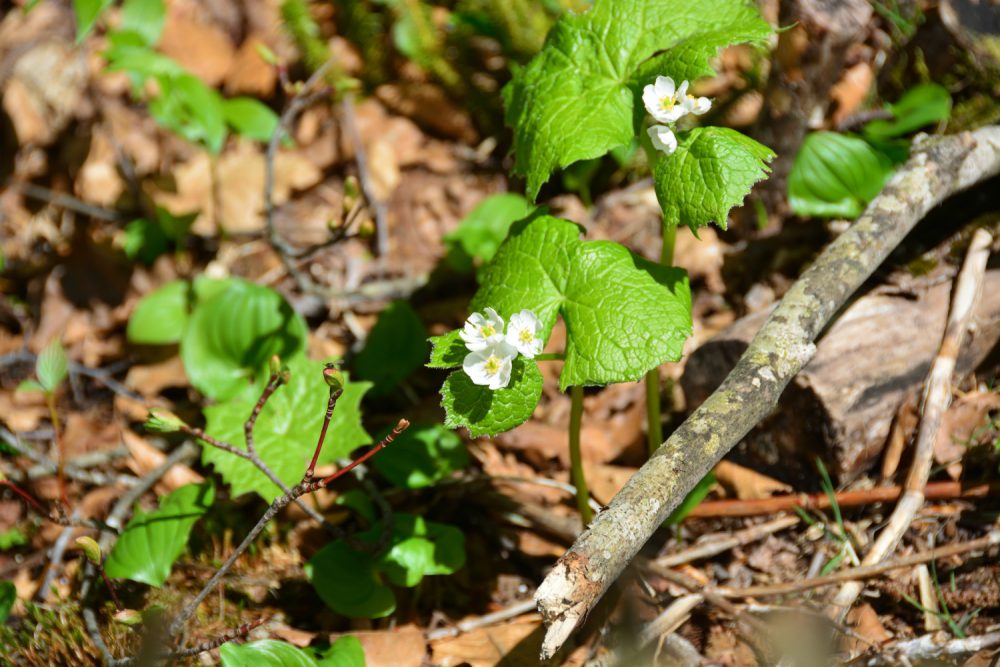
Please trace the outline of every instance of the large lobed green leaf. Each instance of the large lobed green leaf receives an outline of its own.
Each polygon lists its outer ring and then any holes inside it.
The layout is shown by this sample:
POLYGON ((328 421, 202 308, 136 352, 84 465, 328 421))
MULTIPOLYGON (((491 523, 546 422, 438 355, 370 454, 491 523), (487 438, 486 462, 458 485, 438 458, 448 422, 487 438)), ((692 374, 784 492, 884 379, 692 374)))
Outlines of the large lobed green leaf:
POLYGON ((474 297, 470 309, 476 312, 492 306, 506 319, 523 308, 532 309, 542 322, 546 341, 560 313, 567 326, 566 361, 559 381, 562 390, 572 385, 599 385, 636 380, 653 367, 680 358, 684 342, 692 330, 690 292, 685 271, 659 265, 637 256, 618 244, 605 241, 581 241, 577 224, 543 214, 517 224, 484 273, 483 285, 474 297))
POLYGON ((713 73, 707 61, 720 47, 735 43, 761 41, 770 34, 770 28, 751 5, 742 0, 716 0, 710 8, 685 0, 595 0, 591 9, 583 14, 564 14, 551 30, 541 53, 516 74, 504 91, 507 125, 514 129, 515 172, 527 177, 527 192, 532 201, 555 169, 565 167, 577 161, 599 157, 618 146, 626 144, 640 132, 643 114, 640 89, 658 75, 669 75, 679 81, 713 73))
POLYGON ((359 640, 351 635, 340 638, 324 651, 313 649, 301 649, 291 644, 281 641, 268 639, 240 644, 229 642, 222 645, 219 650, 222 667, 365 667, 365 657, 363 648, 359 640))
POLYGON ((446 413, 445 426, 451 428, 466 427, 472 437, 497 434, 512 429, 529 419, 541 396, 543 380, 535 362, 524 357, 513 359, 510 381, 507 387, 495 390, 473 383, 470 377, 462 370, 455 371, 448 376, 442 388, 442 404, 446 413))
POLYGON ((765 178, 769 170, 765 164, 776 156, 769 148, 734 130, 718 127, 696 128, 680 137, 676 151, 670 155, 660 155, 653 166, 655 191, 662 210, 664 226, 673 227, 685 225, 695 231, 712 221, 725 230, 729 209, 742 203, 753 184, 765 178))
POLYGON ((157 510, 146 513, 138 508, 115 544, 105 563, 105 571, 110 578, 125 578, 159 587, 166 581, 174 562, 184 550, 192 527, 209 508, 214 500, 214 490, 210 481, 199 485, 192 484, 181 487, 162 499, 157 510))
MULTIPOLYGON (((291 374, 289 383, 277 389, 266 404, 257 421, 254 433, 255 449, 264 462, 289 488, 300 481, 314 451, 328 403, 328 388, 322 376, 323 364, 299 355, 288 362, 291 374)), ((371 383, 348 381, 335 409, 319 462, 329 463, 346 456, 353 450, 372 441, 361 425, 360 402, 371 383)), ((254 491, 270 503, 282 491, 248 460, 205 444, 202 455, 203 463, 212 464, 229 486, 233 496, 254 491)), ((246 396, 205 408, 207 433, 245 450, 244 424, 257 401, 257 396, 246 396)))

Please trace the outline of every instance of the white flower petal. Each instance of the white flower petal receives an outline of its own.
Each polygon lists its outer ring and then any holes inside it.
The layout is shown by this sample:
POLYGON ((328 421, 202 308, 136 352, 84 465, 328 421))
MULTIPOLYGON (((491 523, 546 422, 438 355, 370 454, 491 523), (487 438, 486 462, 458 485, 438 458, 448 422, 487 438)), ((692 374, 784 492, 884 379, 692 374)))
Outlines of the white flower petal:
POLYGON ((528 309, 523 310, 511 316, 506 337, 506 342, 516 348, 518 352, 531 359, 541 352, 544 344, 542 337, 542 323, 534 313, 528 309))
POLYGON ((657 95, 661 100, 664 98, 673 98, 676 91, 675 83, 671 77, 658 76, 655 81, 655 91, 657 95))
POLYGON ((687 90, 689 86, 689 82, 686 80, 681 83, 681 84, 677 90, 677 94, 676 95, 677 99, 682 100, 687 97, 687 90))
POLYGON ((695 98, 690 96, 685 99, 685 107, 692 113, 699 115, 706 113, 711 108, 712 104, 711 100, 706 97, 695 98))
POLYGON ((477 351, 485 349, 491 342, 504 339, 504 321, 493 308, 485 308, 486 315, 475 313, 469 316, 459 335, 470 351, 477 351))
POLYGON ((516 349, 502 340, 492 342, 486 349, 470 352, 463 361, 463 370, 476 385, 486 386, 492 390, 506 387, 510 380, 512 361, 517 355, 516 349))
POLYGON ((677 141, 676 137, 669 127, 661 125, 655 125, 648 128, 647 132, 654 147, 668 155, 672 154, 677 149, 677 141))
POLYGON ((647 112, 655 115, 660 105, 660 99, 657 94, 653 85, 649 84, 644 87, 642 99, 647 112))

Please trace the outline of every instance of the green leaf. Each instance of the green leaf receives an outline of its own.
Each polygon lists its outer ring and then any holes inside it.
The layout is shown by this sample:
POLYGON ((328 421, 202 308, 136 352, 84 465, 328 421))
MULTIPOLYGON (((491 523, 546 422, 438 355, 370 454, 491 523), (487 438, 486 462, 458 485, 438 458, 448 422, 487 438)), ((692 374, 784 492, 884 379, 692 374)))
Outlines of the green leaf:
POLYGON ((426 367, 433 368, 447 369, 461 366, 465 357, 469 352, 460 336, 461 330, 457 329, 443 335, 429 338, 432 345, 430 360, 426 367))
POLYGON ((53 338, 37 357, 35 370, 38 381, 44 391, 51 393, 61 384, 68 374, 68 360, 65 351, 58 338, 53 338))
POLYGON ((28 543, 28 537, 15 526, 5 531, 0 531, 0 551, 6 551, 15 547, 24 545, 28 543))
POLYGON ((73 7, 77 25, 76 40, 78 45, 89 34, 100 15, 112 4, 112 0, 73 0, 73 7))
POLYGON ((716 478, 714 472, 709 472, 688 494, 681 503, 670 515, 665 521, 665 525, 669 526, 681 523, 710 493, 716 482, 716 478))
POLYGON ((362 644, 355 636, 345 636, 336 640, 328 650, 324 652, 318 662, 319 667, 365 667, 366 663, 364 650, 362 644))
POLYGON ((199 211, 177 215, 174 214, 164 207, 156 206, 156 217, 158 225, 166 237, 176 245, 181 245, 185 240, 194 221, 199 215, 199 211))
POLYGON ((535 362, 520 356, 512 361, 511 377, 508 386, 502 389, 492 390, 484 386, 474 384, 469 376, 462 370, 455 371, 448 376, 441 390, 443 407, 446 413, 445 425, 449 428, 467 427, 471 437, 497 434, 511 429, 527 421, 531 416, 540 398, 543 380, 535 362))
MULTIPOLYGON (((415 489, 430 486, 454 472, 468 466, 468 457, 462 438, 438 424, 433 425, 413 425, 397 437, 387 452, 373 459, 373 466, 396 487, 415 489)), ((379 436, 388 434, 388 430, 379 436)))
POLYGON ((394 388, 414 371, 421 367, 428 354, 427 331, 413 308, 406 301, 394 301, 383 311, 369 334, 364 347, 354 361, 354 368, 359 378, 373 382, 373 395, 384 395, 394 388))
POLYGON ((154 78, 166 80, 185 74, 186 70, 171 58, 141 45, 135 44, 134 33, 124 33, 124 37, 114 38, 118 35, 112 34, 112 45, 103 55, 108 61, 108 71, 125 71, 142 80, 149 78, 154 78))
POLYGON ((491 260, 514 222, 528 216, 535 209, 522 195, 508 193, 502 193, 487 197, 474 208, 461 222, 458 227, 444 237, 445 245, 448 251, 446 257, 449 264, 453 269, 464 272, 471 271, 474 266, 491 260))
POLYGON ((712 221, 725 230, 729 211, 732 207, 740 205, 754 184, 767 176, 769 170, 765 164, 776 156, 769 148, 734 130, 718 127, 696 128, 680 137, 677 150, 671 155, 660 155, 653 167, 655 192, 663 212, 663 222, 666 227, 687 225, 694 231, 712 221))
POLYGON ((15 391, 19 393, 28 392, 43 392, 47 390, 37 381, 33 379, 26 379, 18 384, 15 391))
POLYGON ((12 581, 2 581, 0 584, 0 625, 5 623, 16 600, 16 588, 12 581))
POLYGON ((226 128, 222 97, 194 75, 182 70, 180 74, 156 77, 161 89, 159 96, 149 103, 149 112, 163 126, 190 141, 203 144, 212 154, 218 154, 222 147, 226 136, 226 128))
POLYGON ((151 265, 157 258, 168 250, 168 239, 161 228, 155 223, 142 218, 131 221, 127 224, 124 231, 123 249, 127 257, 132 260, 137 260, 147 265, 151 265))
MULTIPOLYGON (((422 517, 406 514, 395 514, 394 519, 393 540, 390 548, 379 560, 381 570, 392 584, 401 587, 415 587, 421 582, 424 576, 452 574, 463 566, 465 561, 464 537, 460 530, 452 526, 425 521, 422 517)), ((378 534, 374 529, 364 534, 374 538, 378 534)))
POLYGON ((879 193, 894 171, 891 161, 858 137, 830 132, 816 132, 807 137, 796 156, 788 180, 789 205, 796 214, 804 216, 841 217, 851 219, 860 215, 867 203, 879 193))
POLYGON ((122 6, 122 19, 120 27, 120 31, 134 33, 140 37, 144 46, 151 47, 155 45, 161 36, 164 27, 166 12, 164 0, 125 0, 122 6))
POLYGON ((262 142, 268 142, 276 130, 279 120, 275 112, 258 100, 250 97, 239 97, 223 100, 223 111, 226 121, 235 132, 250 139, 262 142))
POLYGON ((305 565, 305 572, 320 597, 326 605, 336 612, 350 617, 379 618, 392 614, 395 610, 395 597, 391 589, 382 583, 376 569, 376 562, 371 555, 356 551, 340 540, 330 543, 315 554, 305 565))
POLYGON ((282 641, 267 639, 240 644, 229 642, 223 644, 219 650, 222 667, 317 667, 317 662, 305 652, 291 644, 282 641))
POLYGON ((937 84, 929 83, 915 86, 907 91, 898 102, 887 106, 894 116, 894 120, 876 120, 869 123, 863 129, 864 137, 871 139, 882 139, 898 137, 915 131, 927 125, 947 119, 951 112, 952 101, 947 89, 937 84))
POLYGON ((763 41, 771 30, 751 5, 741 0, 722 0, 712 3, 711 10, 686 0, 595 0, 591 9, 581 14, 565 13, 549 33, 543 51, 517 73, 504 90, 506 124, 514 130, 515 172, 527 176, 527 192, 532 201, 554 169, 565 167, 577 161, 600 157, 615 147, 627 144, 639 133, 644 113, 640 89, 658 75, 668 75, 679 81, 713 73, 707 61, 719 48, 733 43, 763 41))
POLYGON ((209 509, 214 499, 214 490, 210 481, 199 485, 191 484, 179 488, 161 500, 158 509, 147 514, 138 508, 109 554, 105 566, 106 574, 112 578, 125 578, 157 587, 161 586, 169 575, 174 562, 185 549, 191 529, 201 516, 209 509))
POLYGON ((193 386, 210 398, 225 400, 247 392, 253 393, 256 380, 266 377, 269 359, 276 354, 283 359, 291 358, 304 349, 307 333, 306 323, 275 290, 235 278, 220 292, 204 300, 199 299, 181 341, 181 354, 187 375, 193 386))
POLYGON ((176 280, 167 283, 142 298, 135 307, 129 319, 126 331, 127 338, 131 343, 150 345, 158 345, 175 344, 181 340, 187 325, 192 303, 192 290, 190 282, 183 280, 176 280))
MULTIPOLYGON (((398 513, 393 516, 393 530, 388 550, 377 558, 354 550, 341 540, 332 542, 315 555, 306 566, 306 572, 320 596, 334 611, 350 616, 376 618, 390 614, 395 609, 395 600, 391 589, 383 583, 383 577, 395 586, 412 587, 418 585, 424 576, 452 574, 465 565, 464 537, 461 531, 452 526, 430 522, 412 514, 398 513)), ((373 528, 357 535, 358 539, 374 544, 380 538, 382 525, 377 523, 373 528)))
POLYGON ((543 335, 546 341, 559 314, 567 325, 566 361, 559 381, 562 390, 571 385, 598 385, 635 380, 662 363, 678 360, 692 327, 690 293, 685 271, 648 262, 614 242, 581 240, 577 224, 541 214, 516 224, 494 259, 483 272, 482 284, 469 309, 476 312, 492 306, 505 320, 522 309, 531 309, 543 324, 543 335))
MULTIPOLYGON (((257 421, 254 436, 256 453, 289 488, 300 481, 312 456, 327 408, 329 391, 322 374, 324 365, 299 355, 287 362, 291 373, 289 383, 277 389, 266 404, 257 421)), ((329 463, 346 456, 357 447, 370 443, 371 439, 361 425, 359 402, 371 384, 366 382, 348 382, 336 405, 319 462, 329 463)), ((230 487, 233 497, 254 491, 270 503, 282 491, 248 460, 205 444, 202 454, 203 463, 212 465, 230 487)), ((254 394, 206 407, 206 432, 241 449, 245 449, 244 425, 259 397, 254 394)))

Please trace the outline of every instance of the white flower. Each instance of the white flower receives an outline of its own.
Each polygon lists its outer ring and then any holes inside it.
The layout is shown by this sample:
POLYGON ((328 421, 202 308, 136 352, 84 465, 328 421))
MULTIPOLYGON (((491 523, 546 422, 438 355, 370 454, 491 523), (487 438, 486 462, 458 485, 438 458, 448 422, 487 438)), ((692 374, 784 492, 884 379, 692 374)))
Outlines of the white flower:
POLYGON ((688 112, 697 115, 701 115, 705 113, 711 108, 712 102, 706 97, 700 97, 696 98, 692 95, 686 95, 682 101, 681 104, 688 112))
POLYGON ((652 125, 647 131, 654 147, 668 155, 672 154, 677 149, 677 140, 674 134, 669 127, 662 125, 652 125))
POLYGON ((517 355, 517 351, 513 346, 502 340, 496 340, 488 344, 484 349, 471 352, 464 358, 463 369, 476 385, 484 385, 494 390, 506 387, 510 380, 512 361, 517 355))
POLYGON ((511 316, 506 333, 506 342, 517 349, 520 353, 529 358, 533 358, 543 350, 543 341, 541 337, 542 329, 542 324, 535 314, 529 309, 525 309, 511 316))
POLYGON ((672 123, 688 113, 690 109, 683 104, 688 86, 688 81, 683 81, 679 88, 675 88, 675 83, 671 77, 658 76, 653 84, 645 85, 643 92, 643 101, 647 111, 660 123, 672 123))
POLYGON ((467 348, 471 351, 478 351, 486 349, 492 343, 503 340, 504 332, 504 321, 493 308, 485 308, 485 315, 478 313, 473 313, 467 320, 459 335, 465 343, 467 348))

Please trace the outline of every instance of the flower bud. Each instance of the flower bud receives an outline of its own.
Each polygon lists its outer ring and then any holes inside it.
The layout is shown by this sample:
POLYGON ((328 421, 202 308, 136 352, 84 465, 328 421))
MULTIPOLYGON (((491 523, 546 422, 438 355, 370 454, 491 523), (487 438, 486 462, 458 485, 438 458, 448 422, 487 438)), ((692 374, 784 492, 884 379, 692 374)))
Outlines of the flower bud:
POLYGON ((144 426, 147 431, 162 433, 170 433, 180 431, 186 425, 184 421, 171 412, 160 408, 151 408, 149 412, 149 416, 144 426))
POLYGON ((77 537, 75 541, 80 548, 89 560, 96 565, 100 565, 103 559, 100 546, 92 537, 86 536, 77 537))
POLYGON ((271 374, 275 375, 280 373, 282 369, 282 365, 281 360, 279 356, 275 354, 276 355, 272 355, 269 361, 269 369, 271 374))
POLYGON ((344 385, 344 377, 342 372, 332 365, 328 365, 324 368, 323 373, 324 379, 329 387, 335 390, 342 390, 344 385))
POLYGON ((344 184, 344 196, 345 200, 349 198, 353 199, 357 198, 359 191, 359 182, 356 176, 352 174, 346 177, 344 184))
POLYGON ((142 623, 143 619, 141 612, 133 609, 122 609, 114 614, 113 618, 117 622, 127 626, 133 626, 142 623))

